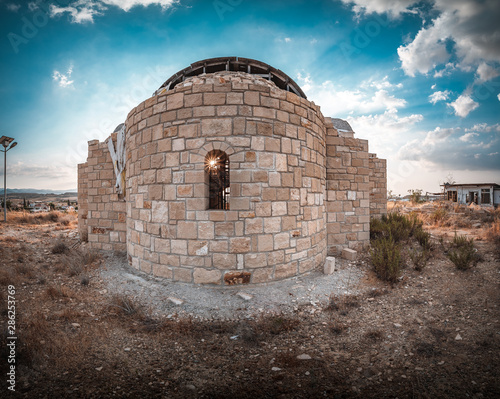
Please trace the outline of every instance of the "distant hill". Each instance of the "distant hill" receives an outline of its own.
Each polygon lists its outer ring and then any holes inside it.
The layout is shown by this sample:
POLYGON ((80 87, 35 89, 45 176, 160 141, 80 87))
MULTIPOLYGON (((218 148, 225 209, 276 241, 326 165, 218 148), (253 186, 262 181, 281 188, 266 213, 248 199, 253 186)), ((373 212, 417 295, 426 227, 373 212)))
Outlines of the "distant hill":
MULTIPOLYGON (((38 189, 11 189, 7 188, 7 195, 12 194, 50 194, 54 195, 69 194, 75 194, 77 193, 77 189, 69 190, 60 190, 38 189)), ((4 195, 4 190, 2 187, 0 190, 0 195, 4 195)))

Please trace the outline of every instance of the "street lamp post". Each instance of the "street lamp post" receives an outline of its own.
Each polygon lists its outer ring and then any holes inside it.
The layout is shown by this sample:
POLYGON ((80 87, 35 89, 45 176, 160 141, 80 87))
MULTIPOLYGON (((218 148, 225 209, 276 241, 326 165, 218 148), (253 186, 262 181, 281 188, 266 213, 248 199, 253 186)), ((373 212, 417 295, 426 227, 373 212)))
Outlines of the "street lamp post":
POLYGON ((6 157, 7 151, 8 151, 13 148, 17 145, 17 142, 13 142, 15 138, 11 138, 6 136, 2 136, 0 139, 0 144, 5 148, 2 150, 4 153, 4 200, 3 204, 4 212, 4 222, 6 222, 7 218, 7 213, 6 192, 6 157))

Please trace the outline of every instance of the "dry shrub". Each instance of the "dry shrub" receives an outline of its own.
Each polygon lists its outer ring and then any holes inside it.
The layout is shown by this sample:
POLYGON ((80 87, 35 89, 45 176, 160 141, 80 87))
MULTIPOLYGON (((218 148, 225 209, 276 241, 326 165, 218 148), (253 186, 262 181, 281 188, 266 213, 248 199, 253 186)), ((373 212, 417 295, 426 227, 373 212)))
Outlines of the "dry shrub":
POLYGON ((370 330, 366 332, 365 337, 370 340, 373 341, 380 341, 383 339, 384 335, 383 331, 379 329, 377 330, 370 330))
POLYGON ((430 216, 431 221, 434 225, 439 226, 443 224, 448 218, 448 211, 445 207, 441 206, 440 206, 432 212, 430 216))
POLYGON ((18 241, 17 240, 15 237, 11 236, 3 236, 5 237, 0 237, 0 241, 5 242, 9 242, 13 243, 18 241))
POLYGON ((341 315, 346 315, 351 309, 361 307, 358 296, 354 295, 346 295, 342 296, 331 294, 329 298, 329 301, 325 309, 325 310, 330 311, 338 311, 341 315))
POLYGON ((345 331, 347 330, 348 326, 344 323, 338 320, 331 320, 327 325, 328 328, 331 333, 335 335, 339 335, 345 331))
POLYGON ((22 364, 29 364, 34 365, 39 364, 44 361, 44 357, 41 352, 46 342, 46 338, 50 338, 53 334, 50 330, 51 324, 46 319, 44 315, 40 312, 33 313, 35 314, 30 314, 29 317, 21 318, 18 323, 18 334, 17 351, 16 356, 19 358, 15 360, 18 361, 22 364))
POLYGON ((114 313, 118 315, 133 316, 138 316, 140 318, 144 316, 143 310, 143 306, 139 304, 133 299, 126 295, 114 295, 111 300, 109 304, 109 310, 114 313))
POLYGON ((48 319, 51 320, 56 320, 73 321, 78 319, 82 317, 83 315, 78 311, 72 308, 68 307, 60 311, 52 314, 48 319))
POLYGON ((65 253, 69 251, 69 249, 65 242, 61 240, 58 240, 54 245, 51 250, 52 253, 55 254, 61 254, 65 253))
POLYGON ((425 267, 430 256, 429 250, 428 250, 424 248, 420 250, 416 248, 415 249, 411 249, 409 252, 409 256, 414 266, 415 270, 420 271, 422 271, 425 267))
MULTIPOLYGON (((500 244, 500 216, 496 216, 494 220, 489 227, 484 229, 482 235, 486 240, 495 242, 499 244, 500 244)), ((500 208, 495 211, 495 213, 500 210, 500 208)))
POLYGON ((26 263, 22 262, 23 263, 18 263, 15 267, 16 272, 19 274, 24 275, 29 278, 33 277, 33 271, 26 263))
POLYGON ((61 285, 58 285, 54 286, 50 286, 46 288, 45 293, 46 296, 51 299, 54 299, 69 298, 74 296, 74 294, 68 287, 61 285))
POLYGON ((19 286, 22 280, 18 274, 9 269, 3 267, 1 268, 0 269, 0 286, 6 286, 10 285, 19 286))
POLYGON ((481 257, 477 251, 474 247, 474 239, 470 237, 470 239, 465 236, 460 236, 456 235, 451 243, 451 247, 447 255, 448 257, 455 265, 459 270, 466 270, 475 265, 481 260, 481 257))
POLYGON ((88 352, 92 344, 92 340, 97 336, 101 336, 106 332, 100 331, 98 335, 94 330, 99 328, 94 326, 86 326, 85 331, 78 328, 62 329, 57 319, 66 322, 76 315, 73 311, 68 310, 59 313, 54 317, 48 319, 40 312, 36 312, 19 320, 18 349, 17 355, 19 360, 22 364, 29 365, 36 369, 45 369, 49 363, 52 367, 65 368, 74 367, 85 362, 88 357, 88 352))
POLYGON ((65 254, 61 261, 62 262, 59 267, 60 271, 66 271, 70 277, 71 276, 79 275, 89 267, 97 263, 101 258, 101 256, 97 250, 89 249, 77 249, 69 252, 65 254))

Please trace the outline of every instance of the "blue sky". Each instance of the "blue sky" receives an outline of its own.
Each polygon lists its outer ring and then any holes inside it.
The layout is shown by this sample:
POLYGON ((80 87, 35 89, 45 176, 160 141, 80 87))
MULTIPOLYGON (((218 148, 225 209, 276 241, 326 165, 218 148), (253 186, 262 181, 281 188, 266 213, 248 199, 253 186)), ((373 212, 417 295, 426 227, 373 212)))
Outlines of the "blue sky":
POLYGON ((324 115, 348 120, 359 138, 369 139, 371 151, 388 160, 388 188, 401 195, 416 187, 434 193, 451 172, 456 182, 500 182, 500 3, 496 0, 421 1, 403 0, 315 0, 303 1, 217 0, 213 1, 177 0, 0 0, 1 63, 0 68, 0 134, 16 138, 19 145, 8 153, 8 188, 76 189, 76 164, 86 160, 88 140, 106 138, 134 106, 149 97, 172 74, 198 60, 221 56, 238 56, 257 59, 282 70, 296 80, 310 100, 321 106, 324 115))

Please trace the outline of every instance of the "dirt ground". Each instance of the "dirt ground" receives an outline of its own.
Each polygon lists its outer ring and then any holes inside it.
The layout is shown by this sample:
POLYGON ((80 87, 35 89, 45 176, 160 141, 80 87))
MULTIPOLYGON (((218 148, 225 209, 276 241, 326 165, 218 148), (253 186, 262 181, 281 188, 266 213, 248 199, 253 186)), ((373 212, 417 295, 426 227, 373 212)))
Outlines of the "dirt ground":
MULTIPOLYGON (((161 297, 154 301, 141 300, 140 290, 128 289, 121 293, 111 271, 122 258, 94 253, 78 240, 75 221, 64 215, 38 222, 15 219, 0 225, 1 355, 2 397, 51 398, 154 398, 491 398, 500 397, 500 249, 497 240, 488 240, 484 232, 489 225, 485 217, 473 213, 458 213, 462 226, 444 221, 423 226, 432 233, 435 246, 427 266, 419 273, 409 263, 398 282, 392 285, 379 281, 369 266, 368 254, 360 253, 356 263, 340 262, 336 277, 331 280, 331 296, 322 291, 323 300, 312 300, 306 294, 309 286, 287 308, 256 306, 254 313, 247 311, 266 294, 262 287, 248 302, 240 298, 244 316, 235 307, 233 315, 215 312, 213 317, 198 317, 194 309, 172 303, 160 309, 161 297), (457 270, 443 251, 457 229, 462 233, 476 238, 475 245, 483 260, 468 271, 457 270), (16 303, 15 394, 7 390, 5 374, 8 370, 9 342, 7 302, 9 286, 14 286, 16 303), (356 279, 340 278, 352 268, 356 270, 356 279)), ((163 283, 134 273, 122 266, 130 281, 142 279, 152 286, 169 288, 163 283)), ((308 284, 306 279, 283 286, 281 294, 296 295, 293 286, 308 284)), ((434 210, 424 210, 420 212, 434 219, 434 210)))

